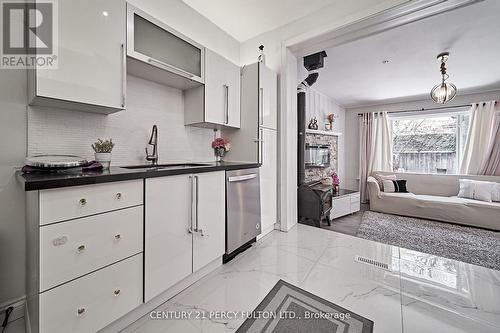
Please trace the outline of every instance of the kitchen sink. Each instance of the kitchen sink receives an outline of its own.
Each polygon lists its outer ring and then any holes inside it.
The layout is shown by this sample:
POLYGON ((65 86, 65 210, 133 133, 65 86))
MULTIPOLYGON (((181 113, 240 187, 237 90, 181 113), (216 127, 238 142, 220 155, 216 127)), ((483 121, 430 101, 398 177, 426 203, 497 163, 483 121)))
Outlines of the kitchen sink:
POLYGON ((128 166, 124 166, 121 168, 130 169, 137 169, 156 170, 177 169, 190 168, 208 166, 212 165, 213 164, 205 163, 180 163, 176 164, 170 164, 148 165, 140 165, 128 166))

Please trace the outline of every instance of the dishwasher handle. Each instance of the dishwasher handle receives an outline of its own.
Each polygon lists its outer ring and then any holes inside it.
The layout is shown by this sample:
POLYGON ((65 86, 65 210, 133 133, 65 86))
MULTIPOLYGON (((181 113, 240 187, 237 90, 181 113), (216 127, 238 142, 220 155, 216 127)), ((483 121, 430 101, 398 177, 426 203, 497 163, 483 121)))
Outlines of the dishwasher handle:
POLYGON ((237 182, 249 180, 254 179, 257 177, 257 174, 250 174, 246 175, 238 176, 228 177, 228 182, 237 182))

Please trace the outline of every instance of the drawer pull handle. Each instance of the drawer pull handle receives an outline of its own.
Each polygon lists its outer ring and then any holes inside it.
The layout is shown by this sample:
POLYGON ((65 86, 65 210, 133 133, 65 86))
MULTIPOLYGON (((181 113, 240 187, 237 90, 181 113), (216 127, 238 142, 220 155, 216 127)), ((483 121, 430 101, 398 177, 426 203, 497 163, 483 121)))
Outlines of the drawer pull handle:
POLYGON ((85 308, 78 308, 77 311, 77 316, 79 317, 83 316, 86 310, 85 308))
POLYGON ((122 197, 122 193, 118 192, 115 196, 117 200, 120 200, 122 197))
POLYGON ((83 206, 87 204, 87 200, 85 198, 81 198, 79 201, 79 203, 82 207, 83 206))
POLYGON ((117 290, 113 290, 115 291, 113 292, 115 297, 119 296, 119 295, 121 291, 120 289, 115 289, 117 290))
POLYGON ((122 234, 117 234, 114 236, 115 240, 120 240, 122 238, 121 235, 122 234))
POLYGON ((85 249, 86 248, 85 245, 80 245, 79 247, 78 245, 77 251, 78 249, 78 253, 82 253, 85 249))

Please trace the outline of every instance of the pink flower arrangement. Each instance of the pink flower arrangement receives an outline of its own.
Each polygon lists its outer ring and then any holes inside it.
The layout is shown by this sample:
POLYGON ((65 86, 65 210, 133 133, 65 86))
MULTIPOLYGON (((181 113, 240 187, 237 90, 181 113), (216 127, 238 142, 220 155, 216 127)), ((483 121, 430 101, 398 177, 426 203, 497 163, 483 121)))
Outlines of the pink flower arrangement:
POLYGON ((212 143, 211 145, 213 149, 224 149, 225 151, 229 151, 231 147, 230 141, 224 138, 220 137, 221 138, 216 138, 212 143))
POLYGON ((334 185, 338 185, 340 184, 340 180, 336 172, 333 172, 331 176, 332 178, 332 184, 334 185))

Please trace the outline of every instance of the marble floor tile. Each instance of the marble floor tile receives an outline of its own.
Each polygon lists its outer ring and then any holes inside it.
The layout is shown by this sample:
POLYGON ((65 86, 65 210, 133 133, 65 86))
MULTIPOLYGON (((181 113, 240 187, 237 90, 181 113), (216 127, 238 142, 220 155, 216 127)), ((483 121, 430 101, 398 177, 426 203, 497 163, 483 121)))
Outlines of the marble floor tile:
MULTIPOLYGON (((469 332, 500 332, 500 272, 439 257, 303 225, 298 225, 287 233, 275 231, 227 264, 216 270, 159 307, 158 311, 179 311, 208 314, 231 311, 251 311, 259 304, 280 278, 318 296, 374 321, 374 333, 469 332), (356 260, 357 255, 387 265, 382 268, 356 260)), ((154 320, 147 315, 140 319, 123 332, 234 332, 244 320, 240 313, 231 318, 214 318, 179 320, 172 319, 154 320)))
POLYGON ((500 271, 493 270, 453 260, 402 248, 400 252, 402 304, 405 332, 418 332, 418 329, 431 332, 500 332, 500 271))

